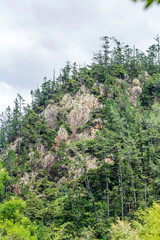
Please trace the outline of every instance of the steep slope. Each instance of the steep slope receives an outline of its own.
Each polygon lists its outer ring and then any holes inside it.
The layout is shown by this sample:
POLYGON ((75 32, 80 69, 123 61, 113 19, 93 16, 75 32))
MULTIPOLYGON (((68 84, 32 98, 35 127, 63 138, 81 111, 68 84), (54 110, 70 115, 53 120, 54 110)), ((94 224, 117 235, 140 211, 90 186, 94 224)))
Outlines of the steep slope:
MULTIPOLYGON (((141 208, 146 208, 155 200, 160 200, 159 185, 160 133, 160 87, 159 67, 156 61, 151 62, 152 53, 148 59, 143 56, 143 61, 139 56, 125 55, 127 52, 120 51, 117 45, 117 51, 113 50, 111 60, 104 50, 104 55, 97 54, 95 62, 90 66, 78 69, 75 65, 67 64, 62 73, 56 81, 46 80, 39 89, 32 92, 32 105, 24 108, 22 113, 22 97, 17 98, 13 112, 8 108, 3 116, 0 134, 2 169, 0 176, 1 191, 0 189, 1 204, 12 196, 24 198, 25 211, 23 213, 23 201, 19 203, 15 214, 22 212, 21 217, 26 216, 29 228, 32 222, 37 226, 34 230, 35 239, 108 239, 108 231, 110 224, 118 217, 129 219, 133 219, 136 211, 141 208)), ((16 206, 16 198, 12 199, 8 204, 16 206)), ((0 219, 2 215, 1 209, 5 204, 0 207, 0 219)), ((7 223, 2 218, 3 224, 7 223)), ((17 224, 23 224, 18 220, 17 224)), ((28 232, 28 237, 32 234, 28 232)))

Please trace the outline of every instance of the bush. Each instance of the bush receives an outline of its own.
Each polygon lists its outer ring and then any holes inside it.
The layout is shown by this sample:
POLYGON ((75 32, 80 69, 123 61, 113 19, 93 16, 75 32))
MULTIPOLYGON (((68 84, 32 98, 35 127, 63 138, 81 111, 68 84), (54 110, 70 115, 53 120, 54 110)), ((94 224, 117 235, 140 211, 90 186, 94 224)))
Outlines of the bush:
POLYGON ((154 100, 158 100, 159 102, 160 96, 160 74, 154 74, 153 76, 145 80, 142 87, 142 93, 140 98, 143 106, 148 106, 152 104, 153 104, 154 100))
POLYGON ((115 77, 119 78, 124 79, 124 77, 126 73, 122 65, 113 65, 112 67, 111 65, 110 72, 113 77, 115 77))
POLYGON ((91 94, 92 93, 96 95, 99 95, 100 94, 100 90, 98 86, 93 86, 91 90, 91 94))

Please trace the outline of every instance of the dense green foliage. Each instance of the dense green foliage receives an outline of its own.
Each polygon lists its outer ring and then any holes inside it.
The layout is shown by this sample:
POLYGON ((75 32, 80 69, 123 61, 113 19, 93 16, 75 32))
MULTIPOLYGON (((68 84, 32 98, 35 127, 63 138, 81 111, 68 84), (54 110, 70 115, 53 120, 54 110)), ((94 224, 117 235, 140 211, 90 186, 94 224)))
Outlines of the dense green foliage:
POLYGON ((94 239, 159 239, 159 204, 155 202, 160 199, 160 78, 159 37, 157 36, 156 41, 145 53, 121 43, 116 38, 102 37, 102 50, 94 54, 92 65, 77 68, 77 63, 72 64, 68 62, 58 78, 53 81, 45 79, 41 87, 31 92, 32 100, 31 106, 24 106, 25 102, 21 96, 17 96, 13 110, 9 106, 1 116, 0 141, 1 158, 0 171, 0 218, 1 222, 0 231, 1 239, 33 240, 94 239), (85 123, 82 120, 80 125, 75 128, 76 118, 74 104, 69 108, 64 108, 62 99, 64 95, 70 102, 74 97, 79 99, 82 92, 82 86, 99 102, 98 106, 93 107, 85 123), (54 129, 49 127, 43 113, 49 106, 55 106, 53 114, 54 122, 54 129), (68 140, 61 137, 64 133, 68 140))
POLYGON ((141 240, 147 240, 151 239, 152 240, 156 240, 160 239, 160 221, 159 223, 160 215, 160 206, 159 204, 154 202, 152 207, 149 208, 145 211, 141 210, 137 213, 136 214, 136 220, 132 221, 133 222, 122 221, 118 218, 116 222, 117 223, 112 223, 109 232, 110 232, 109 237, 111 239, 117 240, 115 239, 134 240, 138 239, 141 240))
MULTIPOLYGON (((160 0, 142 0, 146 3, 145 8, 147 8, 154 3, 160 4, 160 0)), ((137 2, 137 0, 132 0, 135 2, 137 2)))

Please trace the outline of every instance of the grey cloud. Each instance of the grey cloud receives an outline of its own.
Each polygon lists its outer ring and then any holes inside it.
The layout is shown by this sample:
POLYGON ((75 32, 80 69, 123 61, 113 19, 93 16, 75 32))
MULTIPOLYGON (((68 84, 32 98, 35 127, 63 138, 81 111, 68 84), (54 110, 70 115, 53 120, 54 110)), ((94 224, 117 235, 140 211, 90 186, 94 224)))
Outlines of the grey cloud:
POLYGON ((64 65, 67 60, 76 61, 82 63, 87 63, 91 60, 93 52, 98 51, 101 44, 100 37, 105 35, 112 36, 116 36, 122 41, 131 45, 136 44, 137 48, 144 49, 153 42, 153 37, 159 32, 159 14, 160 8, 154 7, 146 11, 143 10, 142 4, 135 4, 128 0, 112 0, 110 1, 104 0, 17 0, 1 0, 0 7, 0 28, 1 32, 0 47, 0 56, 2 60, 0 63, 0 82, 3 81, 11 85, 16 88, 29 90, 34 89, 43 81, 43 77, 51 78, 53 68, 55 68, 57 74, 64 65), (1 39, 3 40, 4 48, 1 48, 1 39), (4 34, 4 28, 8 31, 7 35, 4 34))
POLYGON ((22 27, 27 27, 27 29, 33 29, 38 27, 40 29, 35 29, 37 30, 45 28, 45 29, 61 27, 61 28, 70 29, 77 27, 77 25, 81 26, 85 23, 86 25, 89 20, 91 21, 92 16, 95 17, 96 13, 96 8, 94 7, 94 3, 98 3, 98 1, 92 0, 87 1, 81 0, 83 1, 77 0, 78 1, 72 0, 67 1, 63 0, 59 1, 56 0, 52 1, 48 0, 38 1, 35 0, 21 1, 16 0, 15 2, 7 0, 5 2, 6 9, 6 13, 10 9, 12 9, 12 15, 17 18, 14 19, 14 23, 22 27))

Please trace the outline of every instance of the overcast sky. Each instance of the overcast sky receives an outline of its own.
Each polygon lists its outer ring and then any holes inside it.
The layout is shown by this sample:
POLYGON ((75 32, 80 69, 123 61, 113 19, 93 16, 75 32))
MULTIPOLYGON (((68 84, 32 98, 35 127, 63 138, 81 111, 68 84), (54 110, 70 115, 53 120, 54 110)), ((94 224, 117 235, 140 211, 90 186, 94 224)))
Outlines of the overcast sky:
POLYGON ((154 42, 154 37, 160 33, 159 23, 160 15, 160 6, 155 5, 144 11, 144 3, 135 4, 130 0, 13 0, 0 0, 0 96, 0 112, 5 110, 8 105, 12 106, 17 93, 21 94, 28 102, 29 90, 34 90, 43 83, 43 78, 51 79, 54 67, 57 75, 64 66, 67 60, 82 64, 91 62, 93 52, 99 51, 101 43, 100 37, 105 36, 115 36, 120 40, 131 46, 135 44, 137 48, 144 50, 154 42))

